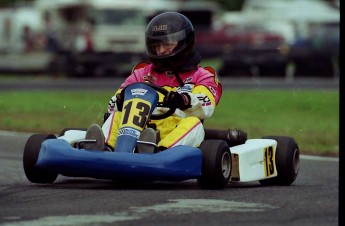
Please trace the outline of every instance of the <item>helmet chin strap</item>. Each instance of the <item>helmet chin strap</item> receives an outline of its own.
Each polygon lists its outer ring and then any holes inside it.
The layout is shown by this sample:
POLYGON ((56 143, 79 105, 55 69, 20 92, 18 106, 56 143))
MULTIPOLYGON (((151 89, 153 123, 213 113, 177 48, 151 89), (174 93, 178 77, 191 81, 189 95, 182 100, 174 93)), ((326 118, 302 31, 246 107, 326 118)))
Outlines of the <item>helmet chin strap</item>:
POLYGON ((175 69, 173 72, 176 78, 179 83, 180 87, 183 87, 184 85, 184 83, 179 75, 179 74, 175 69))
MULTIPOLYGON (((198 52, 194 51, 192 58, 190 59, 184 67, 182 67, 185 71, 194 70, 192 69, 197 69, 197 66, 200 62, 200 58, 201 58, 198 52)), ((176 69, 172 71, 180 85, 180 87, 183 87, 185 85, 178 72, 176 69)))

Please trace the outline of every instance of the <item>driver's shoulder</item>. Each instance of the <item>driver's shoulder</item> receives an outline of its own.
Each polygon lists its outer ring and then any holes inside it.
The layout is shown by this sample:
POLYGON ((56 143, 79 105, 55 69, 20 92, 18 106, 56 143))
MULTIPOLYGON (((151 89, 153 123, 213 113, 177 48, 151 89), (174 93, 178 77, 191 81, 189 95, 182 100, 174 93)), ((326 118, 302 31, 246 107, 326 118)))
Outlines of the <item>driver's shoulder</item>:
POLYGON ((205 74, 211 76, 217 76, 216 70, 213 67, 209 66, 200 66, 200 64, 197 68, 197 71, 196 72, 200 74, 205 74))
POLYGON ((201 68, 205 69, 204 70, 210 73, 214 76, 217 76, 216 70, 212 67, 210 66, 206 66, 201 68))
POLYGON ((209 66, 204 66, 206 67, 200 66, 198 66, 197 70, 195 72, 193 77, 198 80, 203 80, 208 78, 210 79, 214 79, 218 77, 215 69, 209 66))
POLYGON ((143 70, 150 68, 151 68, 152 64, 151 64, 147 62, 140 62, 136 64, 132 69, 132 73, 133 75, 134 71, 143 70))

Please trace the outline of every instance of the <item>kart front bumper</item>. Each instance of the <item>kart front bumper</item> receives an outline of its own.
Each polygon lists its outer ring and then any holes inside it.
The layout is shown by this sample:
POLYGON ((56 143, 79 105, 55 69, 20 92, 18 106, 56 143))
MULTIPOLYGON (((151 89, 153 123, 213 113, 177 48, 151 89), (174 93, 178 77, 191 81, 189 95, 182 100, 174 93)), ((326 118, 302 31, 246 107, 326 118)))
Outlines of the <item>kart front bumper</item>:
POLYGON ((67 141, 60 139, 50 139, 43 142, 40 151, 36 165, 51 171, 65 176, 76 177, 89 177, 99 179, 121 180, 160 181, 180 181, 190 179, 194 179, 201 176, 202 158, 202 153, 200 149, 188 146, 179 146, 154 154, 127 153, 123 152, 115 152, 93 151, 82 149, 74 149, 67 141))

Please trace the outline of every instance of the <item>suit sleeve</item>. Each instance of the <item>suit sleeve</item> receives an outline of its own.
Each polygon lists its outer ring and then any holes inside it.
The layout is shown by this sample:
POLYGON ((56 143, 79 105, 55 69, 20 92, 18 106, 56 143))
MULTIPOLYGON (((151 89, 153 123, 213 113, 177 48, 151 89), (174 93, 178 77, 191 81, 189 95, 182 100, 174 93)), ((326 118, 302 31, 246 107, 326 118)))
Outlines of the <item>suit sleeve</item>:
POLYGON ((203 70, 201 75, 197 79, 191 92, 187 93, 191 96, 191 108, 179 113, 185 116, 195 116, 202 120, 211 117, 218 103, 222 93, 222 87, 218 80, 216 75, 209 72, 205 70, 203 70))

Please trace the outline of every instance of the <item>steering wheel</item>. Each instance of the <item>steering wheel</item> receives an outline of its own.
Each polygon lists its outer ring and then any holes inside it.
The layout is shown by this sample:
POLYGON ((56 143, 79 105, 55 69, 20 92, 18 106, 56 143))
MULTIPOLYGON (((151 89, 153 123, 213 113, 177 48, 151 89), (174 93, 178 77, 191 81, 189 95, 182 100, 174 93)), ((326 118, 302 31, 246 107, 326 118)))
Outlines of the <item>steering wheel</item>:
MULTIPOLYGON (((176 108, 176 107, 171 106, 167 105, 167 103, 163 101, 164 102, 159 102, 157 103, 157 107, 162 107, 167 108, 169 109, 165 112, 160 114, 152 114, 150 117, 150 119, 157 120, 163 119, 168 117, 172 115, 175 112, 176 108)), ((164 88, 155 84, 143 82, 138 82, 138 84, 143 84, 149 86, 155 90, 163 95, 163 97, 167 96, 169 92, 164 88)), ((123 93, 126 88, 125 88, 122 91, 123 93)))

